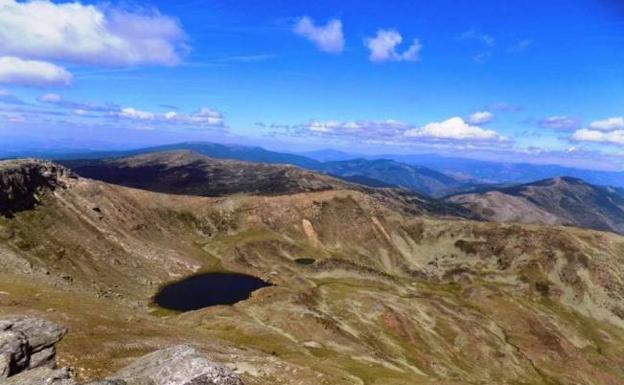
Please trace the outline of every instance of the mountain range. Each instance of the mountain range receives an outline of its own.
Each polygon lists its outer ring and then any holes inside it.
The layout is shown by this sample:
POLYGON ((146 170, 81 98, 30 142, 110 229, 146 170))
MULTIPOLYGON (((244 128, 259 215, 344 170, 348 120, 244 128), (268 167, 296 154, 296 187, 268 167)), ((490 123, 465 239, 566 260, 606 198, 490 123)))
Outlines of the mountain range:
POLYGON ((223 162, 190 152, 177 151, 108 160, 90 160, 98 167, 72 169, 49 161, 19 160, 0 163, 1 197, 0 234, 0 314, 27 314, 46 318, 67 326, 70 331, 57 354, 61 364, 73 367, 79 381, 109 377, 142 355, 167 347, 190 342, 214 362, 227 364, 246 385, 301 384, 369 385, 438 384, 557 384, 612 385, 624 381, 621 367, 624 354, 623 265, 621 261, 624 239, 616 234, 559 226, 479 221, 466 216, 430 209, 456 207, 403 189, 367 187, 300 170, 279 174, 290 167, 223 162), (159 307, 151 300, 163 285, 209 270, 250 274, 270 283, 240 303, 177 313, 159 307), (277 176, 269 189, 253 190, 243 182, 254 172, 277 176), (108 176, 121 172, 124 186, 81 176, 79 169, 108 176), (211 189, 223 176, 241 191, 211 189), (307 191, 310 181, 329 185, 307 191), (145 167, 159 172, 135 173, 145 167), (240 167, 241 179, 233 172, 240 167))
POLYGON ((604 231, 610 231, 624 234, 624 196, 616 189, 591 185, 577 178, 565 177, 558 177, 525 184, 499 188, 487 188, 466 194, 459 194, 450 197, 446 200, 464 206, 480 216, 493 221, 575 226, 604 231))

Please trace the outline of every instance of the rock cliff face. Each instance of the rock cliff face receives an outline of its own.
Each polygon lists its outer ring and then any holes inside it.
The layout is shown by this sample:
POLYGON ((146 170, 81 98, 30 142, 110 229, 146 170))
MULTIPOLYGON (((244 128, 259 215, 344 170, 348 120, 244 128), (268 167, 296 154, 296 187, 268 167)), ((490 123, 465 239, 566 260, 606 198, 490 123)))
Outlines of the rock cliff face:
POLYGON ((24 210, 31 209, 39 202, 39 194, 44 191, 51 190, 65 186, 65 181, 70 178, 75 178, 75 174, 63 167, 50 162, 34 160, 16 160, 14 161, 6 161, 0 163, 0 215, 5 216, 11 216, 17 212, 24 210))
MULTIPOLYGON (((4 385, 79 385, 71 377, 70 368, 56 368, 56 352, 55 345, 67 334, 67 329, 45 319, 13 316, 0 319, 0 382, 4 385)), ((214 364, 192 347, 188 345, 180 345, 154 352, 138 359, 132 364, 118 372, 110 379, 96 381, 83 385, 244 385, 240 379, 224 367, 214 364)))

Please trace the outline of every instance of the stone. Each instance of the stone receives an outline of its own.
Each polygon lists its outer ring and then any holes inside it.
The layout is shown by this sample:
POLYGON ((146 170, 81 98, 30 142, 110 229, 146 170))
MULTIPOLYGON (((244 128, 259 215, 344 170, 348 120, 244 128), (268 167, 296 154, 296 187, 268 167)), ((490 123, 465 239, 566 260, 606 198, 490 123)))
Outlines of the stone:
POLYGON ((54 345, 62 339, 67 332, 67 329, 47 320, 38 318, 14 316, 0 319, 0 379, 15 375, 25 370, 43 367, 53 369, 56 365, 56 350, 54 345))
POLYGON ((70 373, 67 368, 59 369, 52 369, 45 367, 27 370, 3 380, 1 385, 78 385, 75 381, 70 378, 70 373))
POLYGON ((7 330, 3 331, 0 330, 0 378, 5 378, 26 368, 29 361, 29 350, 28 341, 25 335, 18 331, 7 330))
POLYGON ((180 345, 151 353, 138 359, 112 377, 114 379, 122 379, 129 385, 144 385, 146 380, 151 381, 155 385, 244 385, 239 377, 226 368, 212 362, 190 345, 180 345))

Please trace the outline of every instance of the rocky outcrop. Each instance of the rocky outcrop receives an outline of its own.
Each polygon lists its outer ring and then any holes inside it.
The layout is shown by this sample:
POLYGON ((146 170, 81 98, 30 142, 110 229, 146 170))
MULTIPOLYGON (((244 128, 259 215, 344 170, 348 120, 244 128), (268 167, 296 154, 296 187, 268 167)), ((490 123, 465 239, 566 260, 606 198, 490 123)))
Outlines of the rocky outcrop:
MULTIPOLYGON (((5 385, 79 385, 72 377, 69 368, 56 369, 56 344, 66 335, 67 329, 47 320, 36 318, 14 316, 0 319, 0 384, 5 385)), ((151 353, 137 360, 108 379, 91 382, 82 385, 244 385, 240 378, 224 367, 213 363, 190 345, 180 345, 151 353)))
POLYGON ((242 381, 235 375, 227 369, 211 362, 194 348, 188 345, 180 345, 152 353, 138 359, 133 363, 116 374, 112 378, 125 380, 129 385, 149 384, 158 385, 243 385, 242 381))
POLYGON ((58 369, 54 369, 43 367, 25 371, 17 375, 1 380, 2 385, 78 385, 75 381, 71 379, 70 372, 67 368, 58 369))
POLYGON ((60 187, 65 187, 65 178, 73 178, 77 177, 69 170, 51 162, 28 159, 26 160, 13 160, 0 162, 0 215, 7 216, 11 216, 17 212, 34 208, 39 201, 40 194, 46 191, 52 191, 60 187))
POLYGON ((5 378, 19 373, 26 370, 44 367, 53 369, 56 365, 56 353, 55 344, 61 340, 67 332, 65 328, 44 319, 24 317, 10 317, 0 319, 0 378, 5 378))

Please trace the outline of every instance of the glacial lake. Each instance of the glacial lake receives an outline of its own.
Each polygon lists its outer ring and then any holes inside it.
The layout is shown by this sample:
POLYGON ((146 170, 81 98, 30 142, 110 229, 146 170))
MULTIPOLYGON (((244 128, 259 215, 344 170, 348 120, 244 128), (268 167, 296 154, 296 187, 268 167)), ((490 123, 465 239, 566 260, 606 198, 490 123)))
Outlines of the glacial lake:
POLYGON ((252 292, 258 289, 271 285, 256 277, 235 273, 205 273, 190 277, 163 287, 154 298, 154 302, 160 306, 167 309, 179 311, 186 311, 195 310, 216 305, 230 305, 249 298, 252 292))

